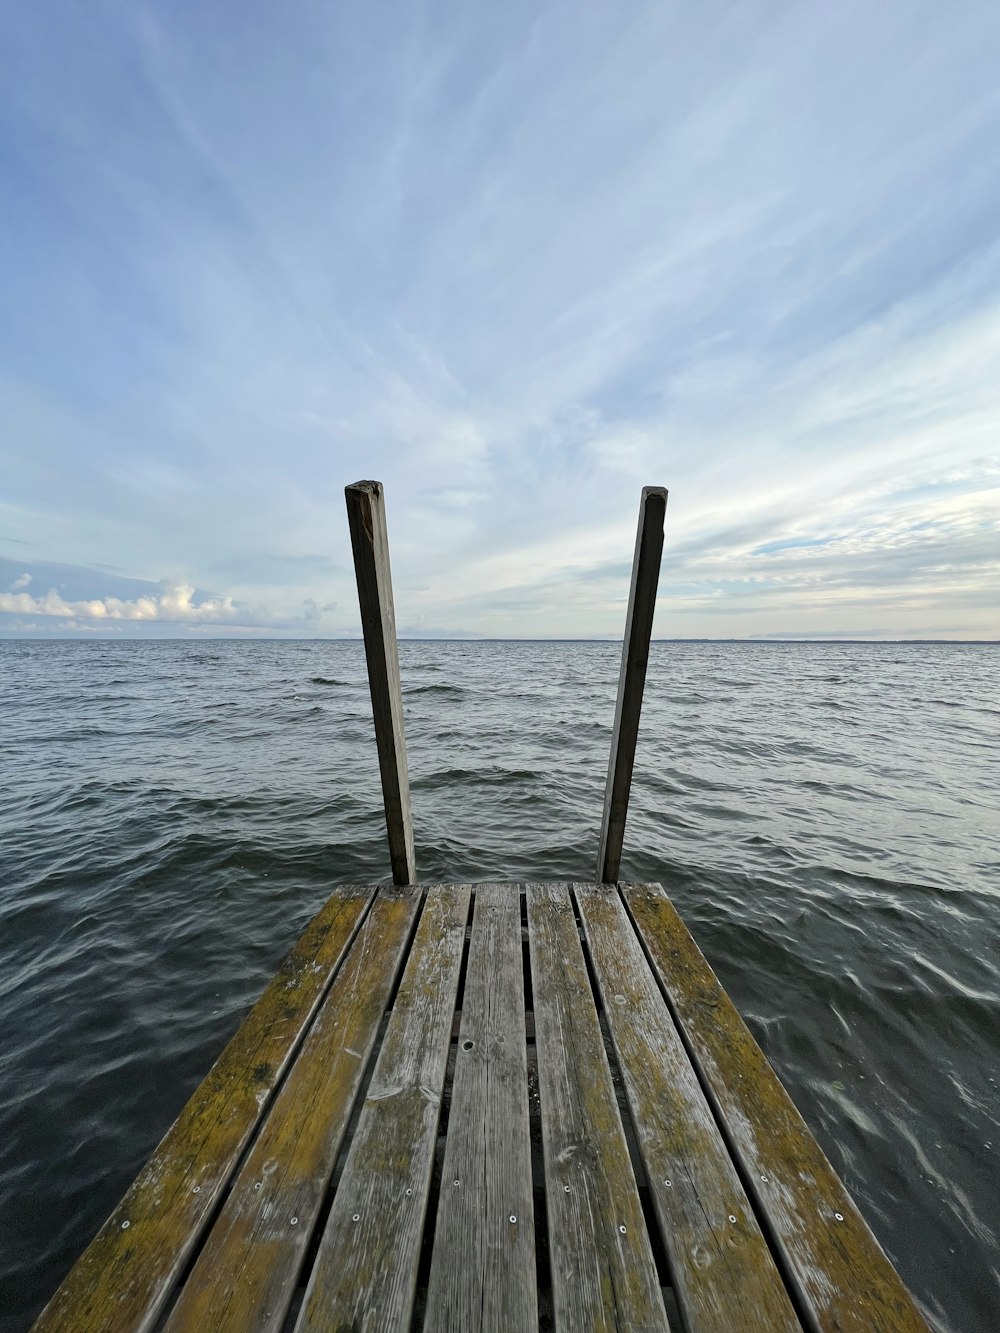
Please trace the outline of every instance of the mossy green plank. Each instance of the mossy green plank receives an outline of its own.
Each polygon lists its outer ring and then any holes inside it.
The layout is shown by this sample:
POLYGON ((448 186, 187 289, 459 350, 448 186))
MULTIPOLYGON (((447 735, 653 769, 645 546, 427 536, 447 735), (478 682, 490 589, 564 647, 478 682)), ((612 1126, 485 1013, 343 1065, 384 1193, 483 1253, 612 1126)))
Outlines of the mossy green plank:
POLYGON ((358 1123, 320 1244, 296 1328, 314 1333, 336 1329, 376 1333, 410 1328, 442 1097, 470 899, 469 886, 437 886, 429 889, 358 1123))
POLYGON ((927 1325, 900 1279, 667 896, 659 885, 622 887, 623 896, 648 951, 699 1074, 725 1132, 759 1216, 770 1233, 809 1326, 824 1333, 927 1333, 927 1325))
POLYGON ((573 886, 600 996, 621 1074, 679 1305, 690 1333, 791 1333, 801 1327, 696 1074, 615 887, 580 884, 573 886))
POLYGON ((130 1333, 151 1328, 232 1174, 236 1164, 271 1099, 272 1093, 355 933, 375 890, 369 887, 344 887, 334 894, 303 935, 122 1200, 61 1285, 35 1325, 35 1333, 130 1333))
POLYGON ((167 1333, 240 1333, 281 1329, 300 1271, 420 901, 419 888, 380 889, 276 1099, 166 1323, 167 1333))

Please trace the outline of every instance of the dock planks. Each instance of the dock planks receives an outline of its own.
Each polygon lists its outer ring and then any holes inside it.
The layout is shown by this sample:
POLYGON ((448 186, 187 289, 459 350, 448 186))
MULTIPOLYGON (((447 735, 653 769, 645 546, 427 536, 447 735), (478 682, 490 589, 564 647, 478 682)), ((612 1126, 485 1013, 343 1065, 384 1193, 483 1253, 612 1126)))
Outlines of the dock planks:
POLYGON ((71 1329, 78 1333, 94 1330, 144 1330, 151 1327, 230 1178, 240 1154, 259 1125, 276 1086, 349 945, 376 890, 348 887, 334 895, 310 926, 122 1200, 72 1270, 34 1326, 39 1331, 71 1329))
POLYGON ((477 890, 430 1273, 425 1327, 452 1330, 475 1328, 497 1332, 538 1326, 525 1023, 525 1001, 520 922, 520 895, 507 884, 478 886, 477 890))
POLYGON ((320 1245, 297 1330, 345 1329, 374 1331, 408 1328, 415 1297, 419 1252, 426 1217, 434 1150, 469 906, 470 888, 451 890, 439 887, 430 891, 350 1152, 320 1245))
POLYGON ((730 1328, 734 1309, 745 1310, 744 1328, 762 1333, 799 1329, 799 1323, 710 1108, 616 890, 583 884, 576 895, 597 983, 622 1076, 677 1295, 692 1324, 706 1332, 730 1328))
POLYGON ((667 1329, 670 1309, 689 1333, 808 1329, 913 1333, 927 1325, 667 898, 656 885, 350 886, 335 892, 35 1326, 43 1330, 309 1330, 558 1330, 667 1329), (537 1099, 528 1082, 532 1041, 537 1051, 537 1099))
POLYGON ((568 888, 557 884, 529 884, 526 889, 545 1167, 545 1186, 556 1327, 604 1330, 666 1330, 668 1326, 642 1210, 568 888))
POLYGON ((326 1191, 419 903, 419 890, 382 891, 361 928, 350 956, 339 974, 264 1127, 253 1146, 167 1322, 168 1333, 195 1333, 210 1328, 216 1333, 238 1333, 245 1328, 280 1329, 295 1293, 298 1276, 326 1191))
POLYGON ((916 1305, 665 893, 659 885, 624 886, 623 894, 686 1043, 765 1229, 770 1235, 810 1328, 829 1333, 897 1333, 927 1329, 916 1305))

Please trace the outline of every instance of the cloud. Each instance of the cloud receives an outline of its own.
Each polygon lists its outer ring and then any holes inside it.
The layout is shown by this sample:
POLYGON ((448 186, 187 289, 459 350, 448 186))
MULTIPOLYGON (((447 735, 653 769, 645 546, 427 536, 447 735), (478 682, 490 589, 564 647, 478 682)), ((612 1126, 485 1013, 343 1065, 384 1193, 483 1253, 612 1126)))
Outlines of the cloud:
MULTIPOLYGON (((105 597, 69 602, 53 587, 44 596, 36 597, 26 592, 0 592, 0 612, 55 617, 74 617, 86 622, 137 621, 223 624, 237 617, 237 610, 230 597, 204 599, 194 603, 195 588, 182 582, 162 581, 159 595, 126 600, 115 597, 105 597)), ((81 628, 76 623, 66 628, 81 628)))
MULTIPOLYGON (((0 147, 11 182, 0 265, 6 315, 0 335, 4 539, 34 552, 31 589, 103 612, 28 612, 54 627, 66 620, 140 633, 153 624, 245 633, 358 633, 342 485, 364 475, 385 482, 400 625, 484 634, 610 635, 621 631, 639 485, 671 487, 659 633, 767 633, 814 627, 973 634, 994 634, 995 449, 1000 427, 1000 258, 995 147, 1000 131, 995 69, 1000 9, 974 5, 957 25, 945 8, 885 0, 857 40, 858 6, 775 6, 755 0, 710 15, 692 5, 574 6, 554 0, 475 15, 456 3, 333 10, 309 4, 226 23, 212 6, 77 7, 60 0, 3 15, 7 72, 0 98, 0 147), (194 588, 225 587, 230 600, 192 593, 176 603, 147 576, 181 568, 194 588), (112 586, 94 576, 109 565, 135 576, 112 586)), ((0 586, 22 596, 20 560, 0 586)))
POLYGON ((32 581, 32 575, 26 572, 22 574, 10 584, 10 590, 15 592, 23 589, 29 586, 32 581))

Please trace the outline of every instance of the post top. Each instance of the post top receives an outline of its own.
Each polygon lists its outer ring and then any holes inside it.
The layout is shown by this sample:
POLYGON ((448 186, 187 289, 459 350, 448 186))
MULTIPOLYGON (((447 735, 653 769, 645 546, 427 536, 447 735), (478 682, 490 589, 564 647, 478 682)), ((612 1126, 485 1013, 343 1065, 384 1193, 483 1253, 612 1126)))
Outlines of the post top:
POLYGON ((654 496, 661 497, 666 502, 668 495, 668 488, 661 486, 643 486, 641 499, 644 501, 648 498, 654 496))
POLYGON ((381 482, 374 480, 361 480, 345 486, 345 494, 356 492, 368 493, 378 495, 382 493, 383 489, 381 482))

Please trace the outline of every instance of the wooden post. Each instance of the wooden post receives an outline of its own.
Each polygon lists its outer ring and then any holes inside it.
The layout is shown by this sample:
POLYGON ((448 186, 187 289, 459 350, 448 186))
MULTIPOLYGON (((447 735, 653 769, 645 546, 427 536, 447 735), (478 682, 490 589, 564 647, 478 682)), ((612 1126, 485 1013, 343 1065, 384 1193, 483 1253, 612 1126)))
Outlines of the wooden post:
POLYGON ((396 884, 414 884, 416 877, 404 724, 383 489, 378 481, 360 481, 345 488, 347 508, 355 566, 378 753, 393 879, 396 884))
POLYGON ((664 521, 668 491, 661 487, 645 487, 642 492, 622 656, 617 702, 608 771, 597 870, 598 882, 611 883, 618 879, 655 604, 664 534, 664 521))

